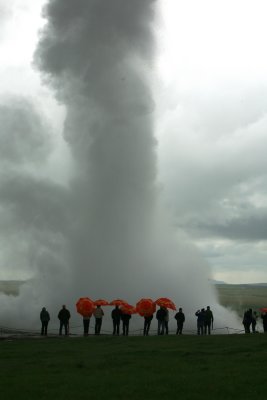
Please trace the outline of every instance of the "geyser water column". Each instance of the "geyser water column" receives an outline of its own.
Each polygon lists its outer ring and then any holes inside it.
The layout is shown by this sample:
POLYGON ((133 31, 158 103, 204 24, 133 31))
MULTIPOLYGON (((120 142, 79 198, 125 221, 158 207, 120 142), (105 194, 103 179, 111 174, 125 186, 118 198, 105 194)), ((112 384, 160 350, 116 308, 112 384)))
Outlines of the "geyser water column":
POLYGON ((91 290, 103 288, 99 283, 105 280, 112 289, 122 290, 127 282, 138 276, 136 283, 143 278, 137 272, 144 274, 144 254, 147 254, 147 244, 150 237, 151 221, 154 217, 155 193, 155 141, 153 136, 152 121, 153 103, 148 86, 150 69, 153 58, 153 36, 151 30, 155 5, 155 1, 149 0, 76 1, 68 0, 52 0, 47 5, 44 12, 48 22, 43 32, 36 55, 37 63, 55 89, 58 97, 67 106, 67 118, 65 124, 65 137, 70 146, 75 164, 75 170, 71 188, 72 194, 72 225, 69 232, 72 249, 74 272, 73 278, 81 290, 88 288, 89 281, 91 290))
POLYGON ((153 52, 154 46, 152 30, 156 1, 149 0, 49 0, 44 12, 47 22, 42 34, 36 54, 36 63, 54 89, 58 98, 65 104, 67 111, 64 134, 73 155, 74 170, 70 188, 69 224, 66 234, 69 242, 70 256, 69 262, 72 267, 72 285, 69 291, 74 300, 82 295, 112 298, 119 296, 133 302, 142 297, 156 297, 168 296, 191 312, 196 307, 217 302, 208 281, 209 275, 208 267, 191 246, 176 238, 159 207, 156 179, 156 144, 153 133, 153 102, 151 98, 149 75, 153 65, 153 52))

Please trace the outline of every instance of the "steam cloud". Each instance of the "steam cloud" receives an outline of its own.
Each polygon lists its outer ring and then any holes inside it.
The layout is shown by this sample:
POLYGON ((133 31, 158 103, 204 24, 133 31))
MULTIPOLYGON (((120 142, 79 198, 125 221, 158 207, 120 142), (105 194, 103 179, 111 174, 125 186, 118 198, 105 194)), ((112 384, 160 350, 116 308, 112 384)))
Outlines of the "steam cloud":
MULTIPOLYGON (((54 318, 61 304, 66 303, 73 313, 76 300, 82 296, 112 298, 121 297, 133 303, 142 297, 156 297, 169 296, 188 314, 187 328, 195 326, 194 311, 209 304, 220 316, 221 322, 225 327, 225 318, 233 318, 217 304, 215 293, 209 283, 209 268, 183 236, 173 230, 161 206, 157 175, 156 143, 153 132, 153 101, 151 93, 151 74, 154 46, 152 25, 155 17, 156 0, 50 0, 44 10, 47 23, 42 33, 35 57, 35 61, 45 80, 54 90, 58 99, 66 108, 64 136, 73 157, 73 172, 68 185, 55 183, 52 178, 41 178, 25 170, 13 169, 9 175, 1 178, 1 208, 7 203, 14 207, 7 220, 8 227, 14 222, 14 236, 18 243, 19 237, 17 231, 19 226, 24 245, 21 251, 26 263, 33 265, 36 272, 35 278, 23 286, 19 299, 2 296, 4 305, 2 319, 9 323, 23 313, 28 324, 36 322, 41 306, 46 305, 54 318)), ((43 137, 43 129, 36 125, 33 129, 34 135, 22 145, 15 139, 16 146, 9 148, 9 158, 28 162, 39 153, 44 157, 49 151, 49 141, 43 137), (17 155, 21 147, 25 153, 17 155)), ((35 114, 28 108, 27 121, 35 114)), ((19 258, 19 248, 13 252, 19 258)))

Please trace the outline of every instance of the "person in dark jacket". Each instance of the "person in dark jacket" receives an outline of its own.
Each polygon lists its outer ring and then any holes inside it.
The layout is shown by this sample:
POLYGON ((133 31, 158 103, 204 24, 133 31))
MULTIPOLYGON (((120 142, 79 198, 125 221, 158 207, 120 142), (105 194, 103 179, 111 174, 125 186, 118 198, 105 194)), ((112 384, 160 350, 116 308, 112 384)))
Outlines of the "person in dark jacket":
POLYGON ((91 315, 85 315, 87 316, 83 316, 83 322, 84 332, 84 336, 88 336, 89 335, 89 331, 90 321, 91 315))
POLYGON ((176 334, 177 334, 181 335, 183 330, 183 325, 185 321, 185 316, 183 312, 182 308, 179 308, 178 314, 177 312, 174 318, 176 319, 177 323, 177 329, 176 334))
POLYGON ((210 310, 210 306, 207 306, 207 309, 205 310, 204 325, 204 333, 207 334, 207 332, 210 336, 211 332, 211 326, 213 330, 213 325, 214 319, 212 311, 210 310))
POLYGON ((71 316, 69 310, 65 307, 67 306, 63 305, 61 310, 60 310, 58 314, 58 318, 60 322, 59 335, 62 335, 62 330, 64 326, 65 335, 68 335, 69 331, 69 320, 71 316))
POLYGON ((40 318, 42 326, 41 329, 41 335, 47 335, 47 331, 49 320, 50 322, 50 317, 49 312, 45 309, 47 308, 43 307, 40 313, 40 318))
POLYGON ((129 322, 131 318, 131 315, 126 313, 122 313, 121 316, 122 323, 123 333, 124 336, 128 336, 129 330, 129 322))
POLYGON ((244 330, 245 328, 245 333, 250 333, 250 327, 252 323, 252 309, 248 309, 248 310, 244 312, 243 320, 244 330))
POLYGON ((151 322, 153 318, 153 314, 149 316, 144 316, 144 326, 143 335, 148 337, 149 333, 151 322))
POLYGON ((262 313, 261 316, 263 324, 264 333, 267 333, 267 313, 265 312, 266 313, 262 313))
POLYGON ((205 314, 205 310, 203 307, 202 309, 197 311, 195 314, 197 317, 197 334, 200 335, 200 334, 203 335, 204 331, 204 326, 205 314))
POLYGON ((156 318, 158 321, 158 332, 157 330, 158 335, 162 335, 164 334, 165 320, 165 319, 167 315, 166 309, 164 307, 160 307, 157 312, 156 314, 156 318))
POLYGON ((122 314, 120 308, 119 310, 119 306, 116 306, 112 311, 111 315, 113 322, 113 335, 119 335, 120 331, 120 326, 121 316, 122 314))

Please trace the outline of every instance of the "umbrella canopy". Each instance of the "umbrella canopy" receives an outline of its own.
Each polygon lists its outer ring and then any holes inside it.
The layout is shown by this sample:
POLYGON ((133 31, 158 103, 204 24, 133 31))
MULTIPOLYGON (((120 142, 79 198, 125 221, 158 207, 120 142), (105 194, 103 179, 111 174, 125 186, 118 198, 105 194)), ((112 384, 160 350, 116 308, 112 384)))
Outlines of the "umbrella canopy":
POLYGON ((125 301, 121 299, 116 299, 114 300, 113 300, 109 303, 110 305, 119 306, 127 305, 129 304, 125 301))
POLYGON ((267 314, 267 307, 263 307, 265 308, 260 308, 261 313, 262 312, 266 312, 267 314))
POLYGON ((172 300, 171 300, 168 298, 160 298, 155 301, 156 304, 162 307, 168 308, 174 310, 176 310, 176 307, 172 300))
POLYGON ((103 299, 99 299, 94 301, 94 305, 96 306, 100 305, 98 306, 105 306, 109 305, 109 302, 103 299))
POLYGON ((83 297, 78 300, 76 304, 76 311, 84 317, 90 317, 92 314, 95 307, 94 303, 91 299, 87 297, 83 297))
POLYGON ((127 304, 128 305, 123 305, 121 306, 121 310, 123 314, 128 314, 130 315, 136 313, 137 311, 135 307, 131 305, 127 304))
POLYGON ((153 315, 156 309, 156 306, 153 300, 148 298, 146 299, 142 298, 144 299, 139 300, 136 305, 136 310, 139 315, 145 317, 153 315))

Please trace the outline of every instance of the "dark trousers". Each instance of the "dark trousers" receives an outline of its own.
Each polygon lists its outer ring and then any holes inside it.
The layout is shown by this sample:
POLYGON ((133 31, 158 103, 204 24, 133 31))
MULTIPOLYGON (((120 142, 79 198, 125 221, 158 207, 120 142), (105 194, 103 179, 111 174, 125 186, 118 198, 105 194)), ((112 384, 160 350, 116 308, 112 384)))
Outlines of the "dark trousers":
POLYGON ((151 321, 147 321, 145 320, 144 324, 144 328, 143 335, 146 336, 148 335, 151 323, 151 321))
POLYGON ((102 322, 102 318, 96 318, 95 321, 95 335, 99 335, 101 330, 102 322))
POLYGON ((59 335, 62 335, 63 326, 64 328, 65 335, 68 335, 68 321, 60 321, 59 335))
POLYGON ((47 335, 48 321, 42 321, 41 335, 47 335))
POLYGON ((211 332, 211 322, 205 322, 204 327, 204 331, 206 335, 208 333, 210 336, 211 332))
POLYGON ((165 333, 167 336, 169 332, 168 327, 168 321, 165 321, 164 323, 165 333))
POLYGON ((86 337, 89 333, 89 331, 90 319, 83 319, 84 334, 86 337))
POLYGON ((183 330, 183 323, 181 322, 177 322, 177 329, 176 334, 177 334, 181 335, 183 330))
POLYGON ((129 321, 123 321, 123 334, 124 336, 128 336, 129 328, 129 321))
POLYGON ((197 325, 197 331, 198 335, 203 335, 204 331, 204 326, 203 322, 198 322, 197 325))
POLYGON ((157 333, 158 335, 162 335, 164 334, 164 330, 165 322, 166 321, 158 320, 158 329, 157 333))
POLYGON ((120 320, 114 320, 113 318, 113 335, 119 335, 120 325, 120 320))

